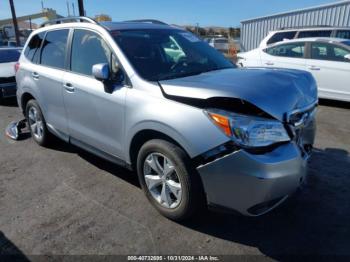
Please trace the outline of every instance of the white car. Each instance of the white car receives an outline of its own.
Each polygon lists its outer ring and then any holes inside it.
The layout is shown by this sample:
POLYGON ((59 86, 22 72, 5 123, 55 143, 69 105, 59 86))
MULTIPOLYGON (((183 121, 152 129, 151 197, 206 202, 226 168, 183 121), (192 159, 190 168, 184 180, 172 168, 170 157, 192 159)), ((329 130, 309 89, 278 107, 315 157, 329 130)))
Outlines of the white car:
POLYGON ((330 37, 335 38, 350 39, 350 28, 348 27, 303 27, 301 28, 286 28, 279 30, 274 31, 270 31, 268 35, 262 40, 259 46, 260 48, 264 48, 272 44, 283 41, 293 39, 317 37, 317 38, 322 37, 330 37))
POLYGON ((350 40, 334 38, 306 38, 302 39, 297 39, 280 42, 265 48, 258 48, 249 52, 239 54, 237 64, 243 67, 262 67, 283 68, 298 69, 308 71, 313 75, 317 82, 319 94, 320 98, 348 101, 350 102, 350 86, 349 82, 350 72, 350 40))
POLYGON ((0 101, 4 98, 17 96, 16 95, 16 90, 15 69, 15 65, 17 62, 20 56, 22 48, 10 48, 12 47, 5 48, 1 47, 0 50, 0 101))
POLYGON ((229 48, 229 42, 227 38, 221 37, 219 38, 211 38, 208 42, 208 44, 218 50, 223 52, 227 52, 229 48))

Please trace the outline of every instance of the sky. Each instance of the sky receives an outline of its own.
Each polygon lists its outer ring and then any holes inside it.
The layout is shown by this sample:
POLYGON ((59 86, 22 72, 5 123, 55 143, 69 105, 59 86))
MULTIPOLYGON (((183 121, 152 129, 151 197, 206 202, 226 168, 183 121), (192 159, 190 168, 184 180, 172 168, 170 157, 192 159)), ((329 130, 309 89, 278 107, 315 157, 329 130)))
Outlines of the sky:
MULTIPOLYGON (((149 18, 161 20, 170 24, 187 25, 196 25, 197 23, 201 26, 215 26, 236 27, 240 25, 240 21, 247 19, 308 7, 336 2, 338 0, 235 0, 136 0, 84 0, 84 5, 87 15, 92 17, 102 13, 110 15, 114 21, 118 21, 149 18)), ((39 12, 41 9, 41 0, 14 0, 17 16, 25 15, 39 12)), ((78 13, 77 0, 43 0, 44 7, 56 9, 57 13, 66 16, 67 14, 67 2, 68 2, 72 13, 72 2, 75 6, 76 14, 78 13)), ((11 14, 8 0, 0 0, 0 19, 10 18, 11 14)))

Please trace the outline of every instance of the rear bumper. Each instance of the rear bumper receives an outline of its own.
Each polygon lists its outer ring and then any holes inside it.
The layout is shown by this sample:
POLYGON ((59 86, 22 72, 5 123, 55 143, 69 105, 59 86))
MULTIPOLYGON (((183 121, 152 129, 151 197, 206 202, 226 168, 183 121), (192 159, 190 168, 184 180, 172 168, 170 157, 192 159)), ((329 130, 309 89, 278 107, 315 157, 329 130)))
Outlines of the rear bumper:
POLYGON ((256 155, 240 150, 197 168, 202 180, 207 199, 209 205, 218 206, 228 209, 233 209, 244 215, 253 216, 261 215, 271 210, 280 204, 292 194, 299 186, 303 181, 306 175, 307 160, 303 158, 297 145, 293 142, 283 145, 271 152, 261 155, 256 155))
POLYGON ((16 95, 17 86, 16 83, 7 83, 5 84, 0 84, 0 97, 6 98, 9 97, 15 97, 16 95))

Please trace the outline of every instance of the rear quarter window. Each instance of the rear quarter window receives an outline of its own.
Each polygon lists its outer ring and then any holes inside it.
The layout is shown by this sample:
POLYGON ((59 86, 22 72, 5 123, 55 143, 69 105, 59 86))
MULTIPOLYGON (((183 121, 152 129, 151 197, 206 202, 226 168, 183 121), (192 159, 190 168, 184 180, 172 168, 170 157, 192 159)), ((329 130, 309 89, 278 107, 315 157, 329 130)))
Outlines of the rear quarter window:
POLYGON ((27 46, 24 52, 25 57, 34 63, 37 63, 40 53, 40 47, 42 43, 45 33, 43 32, 33 36, 27 46))
POLYGON ((267 44, 269 45, 274 43, 283 41, 284 40, 289 39, 289 40, 294 38, 296 34, 296 31, 290 31, 286 32, 280 32, 275 34, 268 40, 267 44))

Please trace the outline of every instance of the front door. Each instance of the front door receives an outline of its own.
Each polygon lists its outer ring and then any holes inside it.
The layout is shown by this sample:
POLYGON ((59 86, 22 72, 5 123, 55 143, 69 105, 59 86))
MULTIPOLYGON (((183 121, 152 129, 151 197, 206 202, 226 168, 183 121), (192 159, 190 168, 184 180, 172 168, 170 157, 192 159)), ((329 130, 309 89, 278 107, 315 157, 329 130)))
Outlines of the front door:
POLYGON ((92 74, 92 66, 101 63, 106 63, 110 65, 111 76, 118 72, 117 59, 109 47, 99 34, 88 30, 76 29, 74 31, 71 48, 71 54, 70 71, 64 75, 64 101, 68 118, 69 134, 72 139, 98 150, 118 157, 122 157, 123 147, 124 125, 124 104, 127 88, 123 81, 113 81, 112 76, 108 92, 104 83, 94 78, 92 74))

